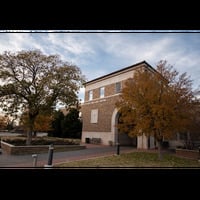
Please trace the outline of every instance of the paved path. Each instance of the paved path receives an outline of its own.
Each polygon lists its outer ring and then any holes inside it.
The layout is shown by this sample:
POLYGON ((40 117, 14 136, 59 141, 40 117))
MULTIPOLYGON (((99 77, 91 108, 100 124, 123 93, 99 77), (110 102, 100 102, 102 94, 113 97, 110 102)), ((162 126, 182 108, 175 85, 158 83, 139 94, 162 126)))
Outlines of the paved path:
MULTIPOLYGON (((72 151, 64 152, 54 152, 53 155, 53 160, 52 164, 54 165, 54 164, 72 161, 77 160, 92 158, 97 157, 105 156, 109 155, 113 155, 117 153, 117 148, 114 146, 95 145, 91 144, 83 144, 86 145, 86 149, 72 151)), ((2 153, 1 155, 0 153, 0 168, 33 168, 34 164, 34 158, 30 155, 10 155, 2 153)), ((39 168, 44 168, 45 165, 47 165, 49 156, 47 151, 47 153, 37 154, 37 161, 36 166, 39 168)), ((120 154, 126 152, 130 152, 136 150, 134 149, 136 148, 132 147, 122 146, 124 147, 120 147, 120 154)))

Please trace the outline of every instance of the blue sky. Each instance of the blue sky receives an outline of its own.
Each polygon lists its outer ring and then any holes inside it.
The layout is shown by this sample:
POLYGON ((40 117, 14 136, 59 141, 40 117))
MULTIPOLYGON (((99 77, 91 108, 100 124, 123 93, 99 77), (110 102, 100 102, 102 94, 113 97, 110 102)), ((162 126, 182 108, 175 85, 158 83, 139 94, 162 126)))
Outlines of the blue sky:
MULTIPOLYGON (((46 54, 56 54, 60 55, 62 60, 70 62, 78 66, 89 81, 98 77, 145 60, 147 62, 153 67, 161 60, 166 60, 169 64, 173 65, 176 70, 181 73, 186 72, 193 81, 193 87, 196 88, 200 85, 200 32, 194 31, 164 31, 143 31, 139 32, 131 31, 103 31, 89 31, 76 32, 70 31, 52 31, 23 31, 19 32, 15 31, 0 32, 0 53, 7 51, 15 51, 35 49, 39 49, 46 54)), ((84 89, 81 89, 79 97, 83 100, 84 89)))

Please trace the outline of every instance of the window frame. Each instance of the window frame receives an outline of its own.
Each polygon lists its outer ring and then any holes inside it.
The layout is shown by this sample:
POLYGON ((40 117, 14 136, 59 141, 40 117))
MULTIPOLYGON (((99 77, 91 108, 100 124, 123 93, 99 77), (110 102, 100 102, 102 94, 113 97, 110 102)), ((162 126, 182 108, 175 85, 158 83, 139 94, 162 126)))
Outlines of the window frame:
POLYGON ((121 92, 122 88, 122 83, 120 82, 116 82, 115 85, 115 92, 116 94, 121 92))
POLYGON ((89 90, 88 93, 88 99, 89 101, 93 100, 93 90, 89 90))
POLYGON ((105 87, 100 87, 99 92, 100 98, 104 98, 105 96, 105 87))

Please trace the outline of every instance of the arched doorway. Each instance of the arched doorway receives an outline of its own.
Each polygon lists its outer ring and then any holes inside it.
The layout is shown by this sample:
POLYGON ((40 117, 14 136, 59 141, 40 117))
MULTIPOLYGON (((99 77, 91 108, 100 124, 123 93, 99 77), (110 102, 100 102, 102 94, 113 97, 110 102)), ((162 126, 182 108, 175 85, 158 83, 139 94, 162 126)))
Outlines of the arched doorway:
POLYGON ((114 140, 115 144, 118 143, 122 146, 132 146, 137 147, 137 137, 131 138, 133 137, 128 136, 128 134, 126 133, 119 132, 119 128, 118 130, 117 125, 119 123, 120 113, 118 109, 115 109, 112 116, 112 133, 114 136, 114 140))

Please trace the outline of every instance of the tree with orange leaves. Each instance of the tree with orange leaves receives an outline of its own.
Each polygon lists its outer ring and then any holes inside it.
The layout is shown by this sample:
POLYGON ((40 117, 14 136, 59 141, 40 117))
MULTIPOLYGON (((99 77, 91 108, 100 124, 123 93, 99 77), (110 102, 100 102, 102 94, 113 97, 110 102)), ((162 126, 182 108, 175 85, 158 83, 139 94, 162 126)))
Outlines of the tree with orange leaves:
POLYGON ((170 139, 178 132, 189 131, 193 122, 192 119, 194 118, 197 102, 199 105, 199 101, 196 97, 196 93, 192 89, 192 82, 186 73, 180 74, 170 65, 167 64, 167 61, 160 61, 157 66, 157 70, 155 71, 144 69, 138 69, 134 74, 133 78, 127 80, 121 94, 121 99, 116 104, 120 111, 121 115, 118 127, 120 131, 127 132, 131 136, 136 136, 144 134, 147 136, 154 136, 155 139, 158 145, 159 159, 162 159, 161 148, 163 139, 170 139))
POLYGON ((0 114, 0 130, 5 130, 7 127, 9 120, 9 118, 4 116, 1 116, 0 114))
MULTIPOLYGON (((36 118, 34 122, 33 131, 33 135, 36 136, 37 134, 37 132, 47 132, 51 130, 52 129, 51 126, 53 118, 51 114, 49 113, 40 113, 36 118)), ((28 114, 29 113, 25 112, 21 115, 20 122, 20 124, 26 132, 26 130, 28 129, 28 114)))

